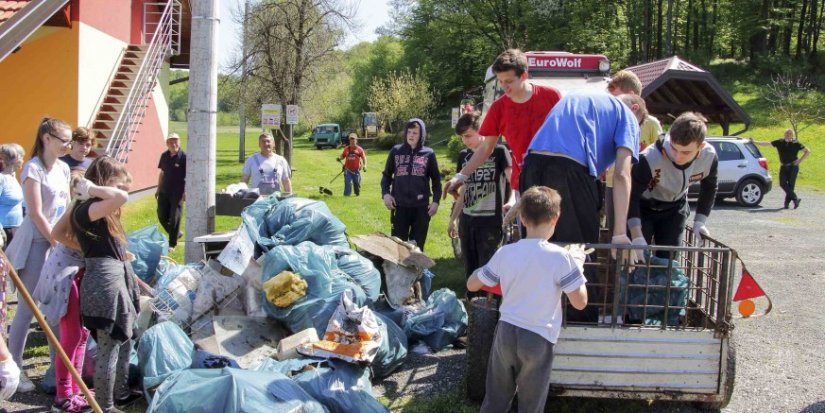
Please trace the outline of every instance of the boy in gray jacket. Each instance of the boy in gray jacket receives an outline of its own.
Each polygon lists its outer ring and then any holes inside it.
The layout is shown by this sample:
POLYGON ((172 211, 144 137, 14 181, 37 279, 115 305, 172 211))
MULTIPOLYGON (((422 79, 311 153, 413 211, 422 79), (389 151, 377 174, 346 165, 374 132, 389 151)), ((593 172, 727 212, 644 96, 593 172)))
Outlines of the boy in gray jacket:
MULTIPOLYGON (((717 190, 717 171, 718 159, 713 146, 704 142, 707 130, 703 116, 690 112, 685 112, 674 121, 666 138, 648 147, 640 154, 639 162, 633 165, 631 173, 632 185, 628 216, 628 223, 633 245, 645 246, 651 243, 657 245, 678 246, 691 211, 686 198, 689 187, 694 182, 700 182, 700 191, 693 226, 695 233, 701 236, 710 236, 705 223, 714 203, 717 190)), ((665 250, 655 255, 665 258, 670 258, 665 250)), ((642 259, 644 251, 640 249, 635 252, 642 259)))

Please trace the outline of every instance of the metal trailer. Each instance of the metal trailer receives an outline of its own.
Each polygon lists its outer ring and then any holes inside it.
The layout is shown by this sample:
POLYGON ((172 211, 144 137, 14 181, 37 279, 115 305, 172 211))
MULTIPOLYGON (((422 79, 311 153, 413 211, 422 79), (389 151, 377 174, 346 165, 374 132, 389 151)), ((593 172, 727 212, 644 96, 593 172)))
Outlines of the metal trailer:
MULTIPOLYGON (((672 259, 665 265, 653 265, 649 262, 633 270, 625 260, 612 258, 610 244, 589 245, 596 250, 584 267, 588 280, 590 314, 598 313, 598 318, 580 322, 567 321, 573 310, 563 300, 564 324, 554 351, 551 396, 679 401, 694 402, 705 408, 723 408, 730 400, 734 385, 736 360, 732 337, 733 328, 731 310, 732 284, 738 267, 736 251, 715 240, 707 238, 697 242, 688 227, 683 245, 676 247, 647 246, 649 253, 667 253, 672 259), (676 279, 688 282, 680 286, 676 279), (676 277, 680 272, 685 278, 676 277)), ((474 300, 471 307, 466 390, 468 398, 479 401, 483 398, 487 359, 498 314, 489 297, 474 300)), ((630 253, 630 249, 619 249, 618 256, 630 253)))

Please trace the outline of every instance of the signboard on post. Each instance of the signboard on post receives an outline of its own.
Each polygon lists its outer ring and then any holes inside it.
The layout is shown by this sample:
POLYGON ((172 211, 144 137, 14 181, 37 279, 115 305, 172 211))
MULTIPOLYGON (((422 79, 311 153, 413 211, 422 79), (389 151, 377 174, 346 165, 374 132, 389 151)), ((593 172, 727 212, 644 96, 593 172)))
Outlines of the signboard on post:
POLYGON ((456 107, 452 109, 451 124, 453 129, 456 125, 460 116, 460 108, 456 107))
POLYGON ((299 123, 299 105, 286 105, 286 125, 295 125, 299 123))
POLYGON ((282 108, 280 104, 263 104, 261 108, 261 120, 262 128, 266 129, 269 128, 280 128, 282 108))

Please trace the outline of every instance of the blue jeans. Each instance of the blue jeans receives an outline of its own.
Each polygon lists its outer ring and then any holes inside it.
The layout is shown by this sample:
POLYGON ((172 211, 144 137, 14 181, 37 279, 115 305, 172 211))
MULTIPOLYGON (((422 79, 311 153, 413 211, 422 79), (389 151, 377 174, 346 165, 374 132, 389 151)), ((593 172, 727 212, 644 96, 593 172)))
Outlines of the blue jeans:
POLYGON ((355 171, 345 170, 344 175, 345 188, 344 189, 344 196, 350 196, 352 191, 354 185, 354 192, 356 196, 360 196, 360 189, 361 177, 359 171, 355 171))

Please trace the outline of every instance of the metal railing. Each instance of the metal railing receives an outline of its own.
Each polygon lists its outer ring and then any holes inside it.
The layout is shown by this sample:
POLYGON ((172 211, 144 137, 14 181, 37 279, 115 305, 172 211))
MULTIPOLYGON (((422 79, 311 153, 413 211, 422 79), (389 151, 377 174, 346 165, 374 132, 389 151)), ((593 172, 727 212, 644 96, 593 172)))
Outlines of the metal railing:
MULTIPOLYGON (((606 244, 588 245, 596 250, 589 256, 593 259, 585 264, 585 275, 588 281, 589 306, 582 312, 565 305, 565 319, 568 324, 581 324, 606 327, 644 327, 666 329, 678 329, 713 330, 725 336, 731 327, 731 303, 732 285, 737 267, 737 256, 736 251, 715 240, 708 238, 700 240, 695 238, 691 229, 687 227, 682 246, 649 246, 644 248, 645 254, 656 256, 634 266, 627 260, 614 258, 610 251, 617 246, 606 244)), ((636 252, 626 247, 618 249, 617 257, 636 252)))
POLYGON ((109 138, 106 151, 109 155, 122 162, 126 162, 136 134, 148 108, 149 99, 164 62, 169 55, 175 55, 179 53, 180 41, 181 6, 178 0, 171 0, 167 2, 144 3, 144 44, 147 38, 151 38, 145 50, 145 55, 141 63, 129 92, 109 138))

